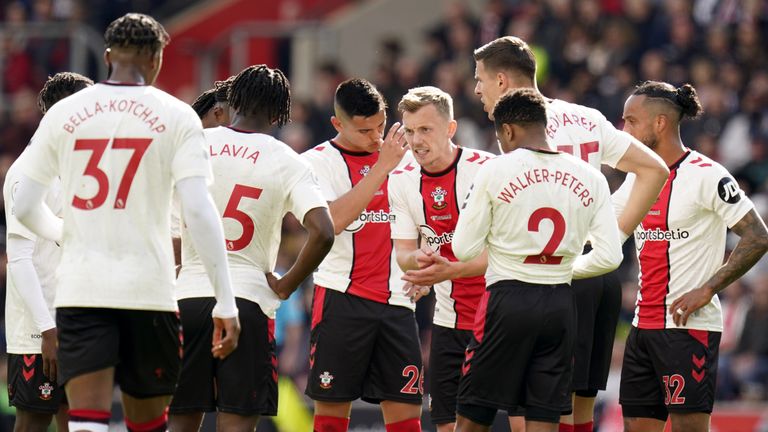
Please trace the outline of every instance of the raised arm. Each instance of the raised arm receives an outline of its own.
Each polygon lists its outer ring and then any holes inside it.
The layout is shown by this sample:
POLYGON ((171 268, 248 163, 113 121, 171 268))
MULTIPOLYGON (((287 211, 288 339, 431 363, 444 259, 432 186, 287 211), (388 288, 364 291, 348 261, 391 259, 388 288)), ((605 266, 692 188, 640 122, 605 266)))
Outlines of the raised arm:
POLYGON ((348 192, 329 203, 329 209, 333 222, 335 235, 339 234, 355 220, 367 206, 383 182, 387 180, 389 173, 397 167, 407 150, 404 138, 404 130, 399 123, 395 123, 391 127, 382 145, 377 163, 371 169, 367 175, 362 179, 348 192))

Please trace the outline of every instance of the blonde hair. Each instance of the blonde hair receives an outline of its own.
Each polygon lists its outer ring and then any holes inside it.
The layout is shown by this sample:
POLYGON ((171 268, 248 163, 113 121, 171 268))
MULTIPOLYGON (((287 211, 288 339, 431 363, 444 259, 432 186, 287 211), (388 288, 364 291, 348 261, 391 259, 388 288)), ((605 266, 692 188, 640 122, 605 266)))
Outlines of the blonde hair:
POLYGON ((410 89, 402 98, 398 105, 398 111, 401 113, 406 112, 413 113, 425 106, 430 105, 434 105, 438 112, 445 116, 449 120, 453 120, 453 102, 452 98, 449 94, 438 88, 433 86, 424 86, 410 89))

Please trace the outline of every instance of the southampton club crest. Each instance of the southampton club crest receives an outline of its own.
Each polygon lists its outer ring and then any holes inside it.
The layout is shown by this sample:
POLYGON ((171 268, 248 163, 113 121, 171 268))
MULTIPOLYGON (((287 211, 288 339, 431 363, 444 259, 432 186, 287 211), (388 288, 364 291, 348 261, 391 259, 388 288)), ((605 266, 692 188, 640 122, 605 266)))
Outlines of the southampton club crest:
POLYGON ((431 193, 431 195, 434 201, 432 207, 437 210, 443 210, 447 205, 445 201, 447 193, 447 191, 440 186, 436 186, 438 187, 431 193))
POLYGON ((328 372, 329 371, 324 371, 320 376, 319 374, 320 382, 320 387, 323 389, 329 389, 333 386, 332 385, 331 383, 334 378, 335 377, 328 372))
POLYGON ((52 397, 53 386, 49 383, 47 382, 40 386, 39 385, 40 395, 41 396, 39 396, 41 400, 50 400, 52 397))

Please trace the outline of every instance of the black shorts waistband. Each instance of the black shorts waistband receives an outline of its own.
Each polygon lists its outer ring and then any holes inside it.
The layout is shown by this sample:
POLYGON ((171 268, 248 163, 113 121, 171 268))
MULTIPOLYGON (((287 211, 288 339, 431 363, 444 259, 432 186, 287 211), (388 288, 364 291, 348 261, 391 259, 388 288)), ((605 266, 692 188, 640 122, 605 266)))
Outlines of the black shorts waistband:
POLYGON ((486 288, 490 290, 502 288, 538 288, 554 288, 565 287, 570 288, 570 284, 566 283, 552 284, 532 283, 514 279, 508 280, 503 280, 496 282, 486 288))

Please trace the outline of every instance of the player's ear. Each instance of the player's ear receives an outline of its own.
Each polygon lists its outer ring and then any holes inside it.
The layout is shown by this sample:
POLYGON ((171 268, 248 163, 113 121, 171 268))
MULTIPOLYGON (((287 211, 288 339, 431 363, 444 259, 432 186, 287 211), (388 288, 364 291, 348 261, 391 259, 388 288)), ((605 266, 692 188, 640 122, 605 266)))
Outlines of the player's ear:
POLYGON ((340 120, 340 119, 335 116, 331 116, 331 123, 335 130, 339 133, 341 133, 343 129, 343 126, 340 120))
POLYGON ((669 117, 665 114, 659 114, 655 116, 654 125, 654 132, 659 133, 663 132, 669 125, 669 117))
POLYGON ((448 125, 448 138, 451 139, 453 138, 456 132, 457 128, 457 121, 454 119, 450 120, 450 121, 448 125))

